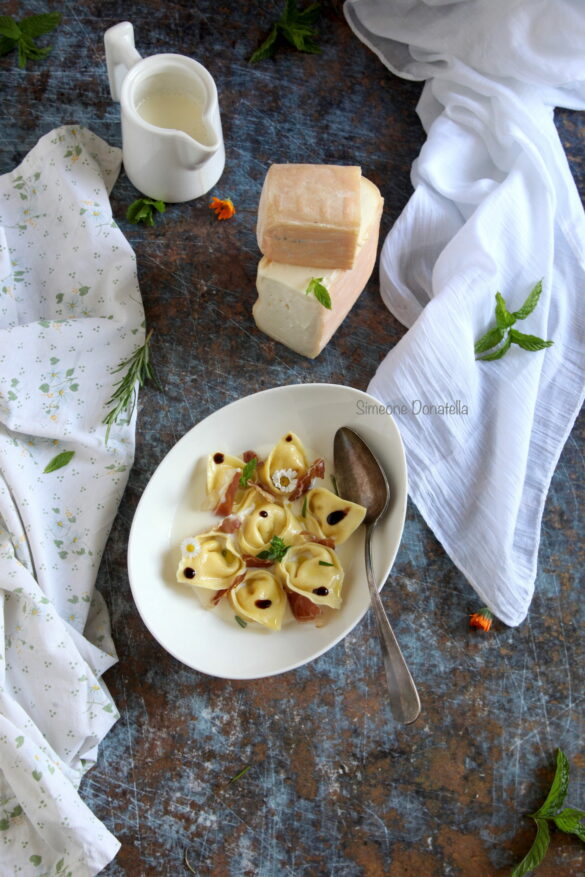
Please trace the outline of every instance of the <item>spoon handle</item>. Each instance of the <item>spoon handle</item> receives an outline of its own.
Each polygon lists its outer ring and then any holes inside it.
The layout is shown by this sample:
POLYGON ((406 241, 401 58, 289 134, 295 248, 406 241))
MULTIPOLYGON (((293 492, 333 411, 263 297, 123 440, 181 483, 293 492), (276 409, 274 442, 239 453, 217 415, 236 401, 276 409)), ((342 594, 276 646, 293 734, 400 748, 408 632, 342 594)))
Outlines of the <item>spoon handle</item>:
POLYGON ((404 724, 409 724, 415 721, 421 710, 419 695, 385 611, 379 592, 375 585, 372 564, 371 539, 375 525, 371 525, 366 529, 365 550, 365 564, 370 596, 376 619, 382 647, 386 675, 388 684, 392 714, 396 720, 404 724))

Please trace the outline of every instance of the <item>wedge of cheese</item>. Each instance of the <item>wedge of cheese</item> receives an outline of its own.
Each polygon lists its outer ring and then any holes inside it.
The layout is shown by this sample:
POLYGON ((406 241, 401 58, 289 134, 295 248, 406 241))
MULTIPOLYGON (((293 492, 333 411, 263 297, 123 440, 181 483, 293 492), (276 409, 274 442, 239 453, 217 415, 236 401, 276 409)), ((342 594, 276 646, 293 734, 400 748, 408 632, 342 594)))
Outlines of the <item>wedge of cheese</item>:
POLYGON ((353 267, 357 249, 361 218, 361 205, 360 190, 361 168, 352 166, 295 164, 274 164, 268 170, 261 194, 258 211, 257 234, 259 249, 268 259, 295 265, 345 269, 353 267))
POLYGON ((334 269, 325 270, 317 266, 297 266, 262 258, 258 266, 257 279, 258 298, 253 307, 253 314, 257 327, 266 334, 304 356, 315 358, 326 345, 363 290, 372 272, 376 258, 379 229, 383 200, 377 186, 361 177, 360 189, 361 219, 356 257, 354 267, 348 270, 334 269), (311 294, 305 293, 312 278, 321 278, 330 295, 332 306, 330 311, 311 294))

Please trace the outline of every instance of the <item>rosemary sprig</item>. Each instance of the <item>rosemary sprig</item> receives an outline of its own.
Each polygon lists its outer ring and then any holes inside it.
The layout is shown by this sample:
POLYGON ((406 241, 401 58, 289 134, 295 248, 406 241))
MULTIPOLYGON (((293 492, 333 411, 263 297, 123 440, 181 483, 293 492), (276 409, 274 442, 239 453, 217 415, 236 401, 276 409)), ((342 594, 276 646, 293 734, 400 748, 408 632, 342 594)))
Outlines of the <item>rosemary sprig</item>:
POLYGON ((127 423, 131 419, 137 398, 137 386, 142 387, 147 380, 152 380, 159 386, 150 361, 149 345, 153 330, 149 330, 144 343, 127 359, 121 362, 111 373, 114 374, 125 371, 125 375, 114 384, 115 390, 106 405, 112 407, 102 422, 107 425, 105 440, 107 444, 111 428, 118 420, 121 414, 126 413, 127 423))

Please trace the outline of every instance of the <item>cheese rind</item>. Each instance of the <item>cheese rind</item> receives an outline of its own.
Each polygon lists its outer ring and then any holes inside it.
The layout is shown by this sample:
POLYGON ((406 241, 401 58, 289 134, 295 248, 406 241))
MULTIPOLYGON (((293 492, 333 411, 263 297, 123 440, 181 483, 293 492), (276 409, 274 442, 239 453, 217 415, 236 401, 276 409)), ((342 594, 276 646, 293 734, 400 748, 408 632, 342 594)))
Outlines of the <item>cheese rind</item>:
POLYGON ((315 358, 324 348, 363 290, 372 272, 376 258, 379 229, 383 200, 377 187, 362 177, 360 188, 361 213, 362 218, 354 267, 347 270, 334 269, 324 270, 318 266, 297 266, 262 258, 258 266, 257 279, 258 298, 253 307, 253 314, 257 327, 271 337, 304 356, 315 358), (311 278, 321 277, 331 296, 332 310, 322 306, 312 294, 307 295, 306 290, 311 278))
POLYGON ((257 236, 259 248, 268 259, 293 265, 348 269, 352 267, 356 256, 361 217, 360 181, 361 169, 355 166, 294 164, 274 164, 269 169, 264 182, 258 209, 257 236))

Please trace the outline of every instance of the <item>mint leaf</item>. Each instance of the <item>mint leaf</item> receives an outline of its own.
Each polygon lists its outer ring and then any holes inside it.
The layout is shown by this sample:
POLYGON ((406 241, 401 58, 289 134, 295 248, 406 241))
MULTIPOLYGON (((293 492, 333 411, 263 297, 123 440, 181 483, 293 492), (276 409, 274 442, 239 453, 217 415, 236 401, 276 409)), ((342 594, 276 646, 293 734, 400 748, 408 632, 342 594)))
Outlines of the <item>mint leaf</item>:
POLYGON ((517 319, 525 319, 535 308, 538 302, 542 292, 542 279, 534 287, 526 300, 522 306, 518 311, 513 312, 513 316, 517 319))
POLYGON ((34 39, 52 31, 58 26, 61 21, 61 14, 57 12, 27 16, 19 22, 22 33, 34 39))
POLYGON ((249 59, 251 63, 255 63, 259 61, 273 56, 276 50, 276 45, 278 37, 278 27, 275 25, 266 39, 256 51, 252 55, 249 59))
POLYGON ((282 560, 291 546, 287 546, 281 538, 277 536, 274 536, 271 541, 269 549, 260 552, 257 556, 259 558, 278 562, 282 560))
POLYGON ((585 818, 585 811, 574 808, 566 808, 552 818, 555 824, 563 832, 576 835, 585 843, 585 824, 582 823, 585 818))
POLYGON ((127 209, 126 218, 133 224, 137 224, 144 221, 145 225, 154 226, 155 210, 163 214, 166 210, 165 201, 152 199, 147 197, 141 197, 133 202, 127 209))
POLYGON ((505 338, 504 343, 495 351, 479 357, 480 361, 489 361, 498 359, 503 357, 509 349, 511 345, 511 339, 509 333, 505 338))
POLYGON ((476 354, 482 353, 499 344, 503 339, 505 334, 504 330, 498 327, 494 327, 483 335, 475 345, 474 349, 476 354))
POLYGON ((496 304, 495 313, 497 326, 501 329, 505 329, 508 328, 514 324, 516 319, 508 310, 503 296, 498 291, 495 296, 496 300, 496 304))
POLYGON ((474 344, 475 359, 488 361, 502 358, 513 343, 528 351, 536 351, 541 350, 554 344, 553 340, 545 340, 533 335, 522 333, 512 328, 517 319, 524 319, 533 311, 540 297, 542 289, 542 281, 539 281, 535 286, 521 308, 515 312, 508 311, 505 300, 499 291, 495 294, 496 301, 495 314, 496 326, 490 329, 474 344))
POLYGON ((556 764, 556 771, 549 791, 545 800, 539 809, 532 815, 534 818, 541 817, 549 817, 554 815, 563 804, 568 790, 569 774, 569 763, 567 757, 561 749, 557 747, 556 764))
POLYGON ((18 55, 18 66, 25 69, 27 60, 39 60, 45 57, 52 51, 52 46, 42 47, 37 46, 35 39, 53 30, 61 22, 61 15, 57 13, 42 13, 42 14, 27 16, 18 23, 8 16, 0 16, 0 55, 4 55, 16 48, 18 55))
POLYGON ((531 351, 536 351, 544 349, 553 345, 555 343, 551 340, 545 340, 533 335, 522 333, 514 329, 510 329, 510 335, 512 343, 515 343, 523 349, 531 351))
POLYGON ((311 278, 306 290, 306 295, 313 294, 319 303, 327 309, 332 309, 332 304, 330 295, 327 289, 322 283, 323 277, 318 278, 311 278))
POLYGON ((15 40, 4 36, 0 36, 0 56, 5 55, 14 50, 17 44, 15 40))
POLYGON ((64 467, 69 463, 75 454, 75 451, 66 451, 59 454, 49 462, 43 471, 43 474, 47 474, 64 467))
POLYGON ((240 477, 239 483, 240 487, 244 488, 248 486, 248 482, 253 476, 256 470, 258 461, 256 457, 253 457, 250 461, 245 464, 243 468, 242 474, 240 477))
POLYGON ((299 10, 296 0, 286 0, 285 7, 283 11, 267 37, 261 45, 252 55, 250 59, 252 63, 273 56, 279 44, 285 41, 299 51, 307 53, 319 53, 321 49, 315 40, 317 33, 315 25, 320 13, 320 3, 313 3, 303 10, 299 10))
POLYGON ((8 16, 0 16, 0 35, 14 41, 18 40, 21 35, 21 30, 15 20, 8 16))
POLYGON ((534 818, 537 828, 537 833, 534 841, 529 851, 522 861, 515 867, 511 873, 510 877, 519 877, 536 868, 543 860, 547 852, 550 840, 550 832, 546 819, 534 818))

